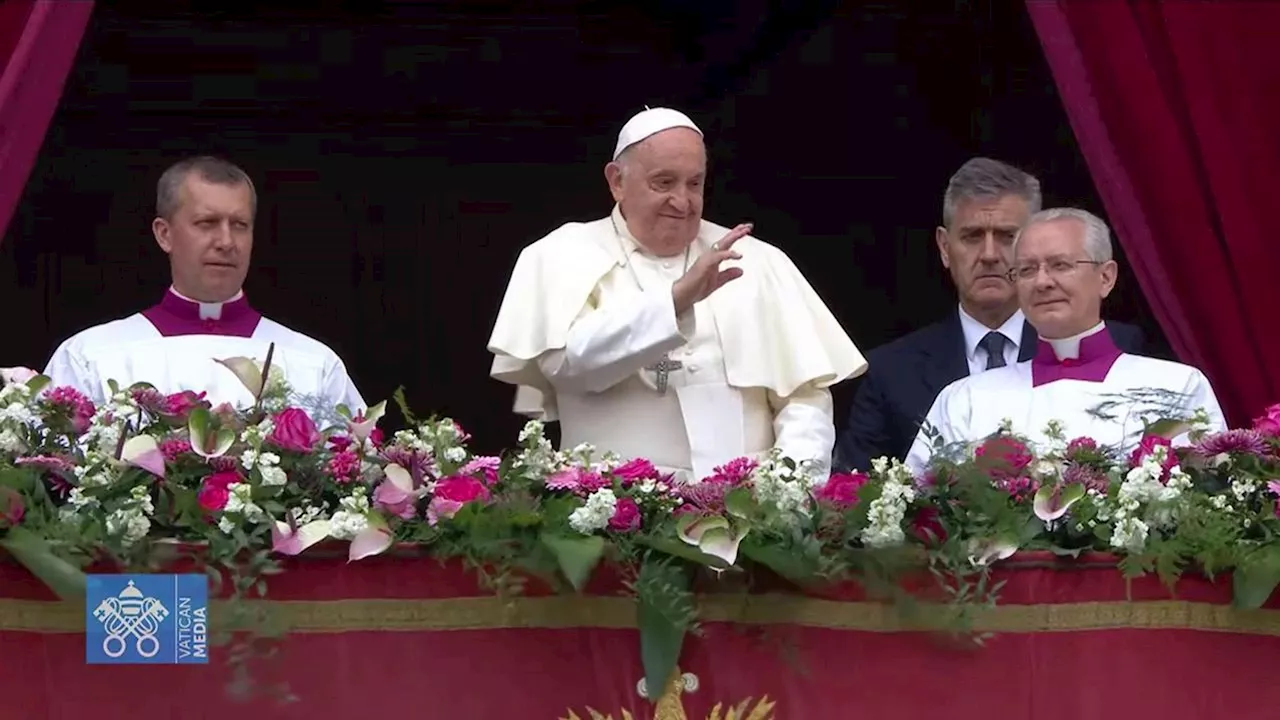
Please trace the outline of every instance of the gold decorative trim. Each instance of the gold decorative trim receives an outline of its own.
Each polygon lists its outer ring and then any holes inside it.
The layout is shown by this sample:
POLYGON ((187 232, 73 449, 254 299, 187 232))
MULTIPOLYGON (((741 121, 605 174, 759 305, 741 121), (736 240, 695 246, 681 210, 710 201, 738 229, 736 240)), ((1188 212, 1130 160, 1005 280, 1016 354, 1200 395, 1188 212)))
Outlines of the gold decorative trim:
MULTIPOLYGON (((267 601, 268 609, 294 633, 327 633, 354 631, 396 632, 536 628, 584 628, 635 629, 635 601, 625 597, 573 596, 519 597, 504 601, 495 597, 400 600, 358 599, 323 601, 267 601)), ((970 627, 977 632, 1010 633, 1063 632, 1114 629, 1178 629, 1280 636, 1280 610, 1238 610, 1229 606, 1181 601, 1120 602, 1008 605, 972 610, 970 627)), ((700 597, 700 616, 703 622, 727 622, 751 625, 778 624, 884 633, 945 628, 948 609, 922 609, 910 619, 894 606, 864 602, 843 602, 783 594, 700 597)), ((76 633, 84 630, 84 607, 78 604, 0 598, 0 631, 47 633, 76 633)), ((214 626, 227 609, 221 602, 213 602, 211 610, 214 626)))

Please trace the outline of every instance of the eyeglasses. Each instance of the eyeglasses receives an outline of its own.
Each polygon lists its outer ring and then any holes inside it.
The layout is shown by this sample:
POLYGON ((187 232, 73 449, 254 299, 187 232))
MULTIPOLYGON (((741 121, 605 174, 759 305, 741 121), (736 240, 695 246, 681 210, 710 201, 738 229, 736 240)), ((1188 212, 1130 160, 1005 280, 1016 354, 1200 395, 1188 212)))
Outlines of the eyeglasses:
POLYGON ((1042 266, 1044 267, 1049 276, 1057 278, 1072 274, 1082 265, 1100 265, 1100 261, 1084 260, 1053 259, 1045 262, 1028 263, 1014 266, 1008 274, 1010 280, 1030 281, 1037 277, 1042 266))

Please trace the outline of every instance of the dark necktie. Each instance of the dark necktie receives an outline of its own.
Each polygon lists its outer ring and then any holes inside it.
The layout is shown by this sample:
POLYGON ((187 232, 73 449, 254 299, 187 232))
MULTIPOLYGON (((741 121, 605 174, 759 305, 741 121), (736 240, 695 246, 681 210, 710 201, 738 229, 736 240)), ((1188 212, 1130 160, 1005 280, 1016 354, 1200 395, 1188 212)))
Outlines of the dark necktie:
POLYGON ((1003 352, 1007 340, 1004 335, 995 331, 990 332, 980 341, 979 346, 985 349, 988 355, 986 369, 989 370, 1006 366, 1006 363, 1003 352))

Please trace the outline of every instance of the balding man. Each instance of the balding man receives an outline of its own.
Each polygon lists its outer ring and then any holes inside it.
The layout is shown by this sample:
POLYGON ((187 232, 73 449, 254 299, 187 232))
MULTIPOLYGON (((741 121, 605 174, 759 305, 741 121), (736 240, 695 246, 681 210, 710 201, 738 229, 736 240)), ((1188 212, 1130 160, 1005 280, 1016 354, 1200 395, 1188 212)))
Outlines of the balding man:
POLYGON ((830 386, 866 370, 866 360, 784 252, 751 236, 749 223, 727 228, 702 220, 707 158, 701 130, 682 112, 661 108, 642 111, 625 124, 604 174, 615 203, 612 214, 596 221, 568 223, 524 249, 515 267, 488 346, 494 357, 492 377, 517 386, 516 412, 560 423, 563 447, 588 443, 626 458, 647 457, 663 470, 697 480, 710 474, 714 467, 739 456, 759 456, 774 448, 820 475, 829 469, 834 433, 830 386))
POLYGON ((250 306, 241 289, 250 265, 257 198, 253 183, 244 171, 223 159, 198 157, 178 162, 161 175, 157 188, 157 215, 151 224, 155 241, 170 258, 172 284, 158 304, 144 311, 84 330, 63 342, 55 351, 45 371, 55 385, 74 386, 100 405, 110 394, 109 381, 115 380, 121 389, 137 382, 148 382, 165 394, 185 391, 204 392, 210 402, 249 407, 255 399, 229 369, 215 361, 242 356, 264 362, 270 345, 275 344, 272 366, 281 370, 295 394, 295 403, 318 415, 330 414, 339 403, 358 414, 366 406, 339 357, 323 343, 266 318, 250 306))

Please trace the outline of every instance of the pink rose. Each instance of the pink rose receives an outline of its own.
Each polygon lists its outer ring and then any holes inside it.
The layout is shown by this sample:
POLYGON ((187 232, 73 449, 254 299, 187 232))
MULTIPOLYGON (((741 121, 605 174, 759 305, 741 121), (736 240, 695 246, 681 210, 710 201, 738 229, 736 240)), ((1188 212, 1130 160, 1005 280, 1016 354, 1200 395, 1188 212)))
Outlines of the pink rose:
POLYGON ((321 437, 313 420, 301 409, 290 407, 279 412, 272 417, 273 429, 268 441, 272 444, 284 450, 302 453, 310 452, 320 443, 321 437))
POLYGON ((1267 408, 1264 415, 1254 420, 1253 428, 1264 434, 1274 437, 1280 438, 1280 404, 1276 404, 1267 408))
POLYGON ((215 512, 224 509, 230 497, 229 486, 245 481, 236 471, 223 471, 208 476, 204 479, 198 492, 197 499, 200 506, 208 512, 215 512))
POLYGON ((185 420, 191 411, 199 407, 207 407, 211 404, 205 400, 206 392, 196 393, 190 390, 166 395, 163 402, 163 413, 181 420, 185 420))
POLYGON ((820 502, 832 505, 838 509, 843 510, 850 508, 858 503, 858 490, 869 481, 869 477, 862 473, 832 473, 827 482, 815 491, 815 498, 820 502))
POLYGON ((478 478, 454 475, 442 479, 436 483, 433 497, 427 509, 428 524, 435 525, 441 519, 451 518, 468 503, 479 501, 488 501, 490 497, 489 488, 478 478))
POLYGON ((1019 474, 1032 463, 1033 458, 1026 445, 1014 438, 1007 436, 997 436, 988 439, 974 451, 977 466, 993 476, 1011 477, 1019 474))
POLYGON ((627 485, 637 481, 648 480, 655 480, 659 477, 659 473, 655 466, 648 460, 641 458, 636 458, 614 469, 612 474, 623 480, 623 484, 627 485))
POLYGON ((632 498, 624 497, 617 500, 614 513, 608 523, 608 529, 617 532, 633 532, 639 529, 641 524, 641 514, 637 504, 632 498))

